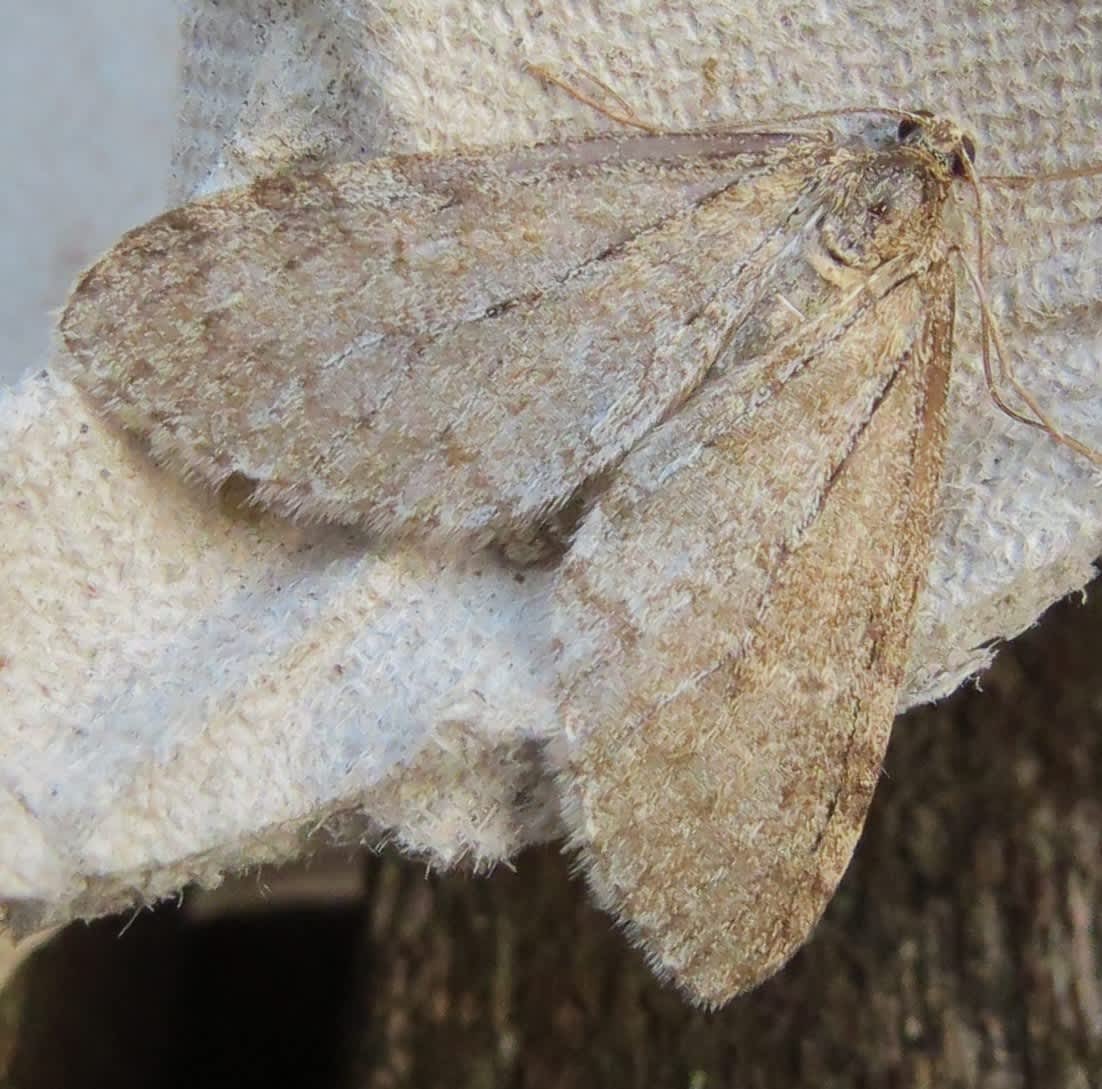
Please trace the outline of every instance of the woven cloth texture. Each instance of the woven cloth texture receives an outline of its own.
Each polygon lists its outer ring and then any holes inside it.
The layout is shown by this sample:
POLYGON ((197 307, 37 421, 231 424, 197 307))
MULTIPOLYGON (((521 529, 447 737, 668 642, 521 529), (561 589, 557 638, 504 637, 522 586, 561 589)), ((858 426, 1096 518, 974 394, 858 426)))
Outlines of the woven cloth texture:
MULTIPOLYGON (((158 471, 137 442, 106 428, 71 390, 38 375, 0 402, 0 614, 6 618, 0 638, 0 898, 21 930, 167 895, 190 882, 214 884, 225 871, 305 854, 318 842, 391 839, 439 864, 492 863, 558 832, 555 785, 540 761, 541 745, 557 730, 547 600, 552 573, 532 571, 522 581, 490 555, 442 560, 411 551, 376 556, 350 531, 299 527, 236 507, 158 471)), ((814 110, 885 104, 950 114, 976 136, 983 173, 1034 173, 1088 162, 1100 146, 1102 6, 1037 2, 895 5, 847 0, 826 4, 616 2, 245 0, 182 6, 179 135, 167 205, 304 160, 326 163, 385 153, 563 138, 610 127, 614 122, 533 77, 526 62, 604 80, 645 119, 669 128, 783 117, 814 110)), ((1102 545, 1102 498, 1097 471, 1042 433, 1010 421, 994 407, 979 373, 977 310, 962 276, 952 395, 952 430, 930 583, 921 606, 904 706, 946 694, 988 662, 993 642, 1021 631, 1051 602, 1085 584, 1102 545)), ((987 191, 992 247, 990 300, 1022 379, 1075 435, 1100 443, 1098 371, 1102 301, 1102 179, 987 191)), ((976 222, 965 199, 956 218, 967 249, 976 222)))

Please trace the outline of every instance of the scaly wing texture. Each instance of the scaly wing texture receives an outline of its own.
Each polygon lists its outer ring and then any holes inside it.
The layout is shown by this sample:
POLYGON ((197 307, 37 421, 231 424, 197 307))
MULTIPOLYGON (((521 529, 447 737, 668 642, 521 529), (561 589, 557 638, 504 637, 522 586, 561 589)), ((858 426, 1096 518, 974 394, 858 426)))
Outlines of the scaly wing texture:
POLYGON ((853 312, 796 339, 803 351, 777 350, 705 387, 625 460, 617 481, 583 525, 557 590, 557 611, 568 748, 564 776, 573 836, 599 900, 619 915, 656 965, 699 1001, 716 1005, 775 971, 807 937, 847 866, 875 786, 893 718, 915 598, 923 579, 943 443, 943 410, 951 353, 954 284, 944 262, 849 303, 853 312), (763 402, 754 400, 756 388, 772 392, 763 402))
POLYGON ((74 380, 125 425, 147 436, 157 459, 217 485, 236 472, 257 482, 256 499, 282 513, 363 523, 380 532, 496 533, 528 527, 566 500, 580 484, 617 460, 701 379, 731 328, 752 310, 808 201, 800 201, 816 170, 838 153, 825 138, 789 133, 716 133, 609 138, 472 155, 400 157, 269 178, 186 205, 130 233, 78 283, 61 322, 74 380))

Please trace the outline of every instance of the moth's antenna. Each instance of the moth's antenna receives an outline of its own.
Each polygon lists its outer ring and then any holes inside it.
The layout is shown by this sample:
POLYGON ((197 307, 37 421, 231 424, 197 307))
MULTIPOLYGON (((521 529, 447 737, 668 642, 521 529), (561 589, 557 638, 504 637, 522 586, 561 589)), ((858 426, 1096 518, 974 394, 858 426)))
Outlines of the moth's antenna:
POLYGON ((1091 164, 1086 166, 1068 168, 1053 172, 1030 175, 983 175, 980 179, 984 184, 999 185, 1009 188, 1022 188, 1035 183, 1052 183, 1080 179, 1102 175, 1102 164, 1091 164))
MULTIPOLYGON (((584 75, 619 104, 620 110, 612 109, 591 95, 543 65, 526 61, 524 68, 537 78, 564 91, 573 98, 616 122, 656 135, 663 131, 662 127, 641 120, 623 97, 607 84, 591 73, 583 71, 584 75)), ((810 112, 757 121, 743 126, 724 126, 724 128, 744 128, 750 131, 780 124, 825 119, 849 115, 886 116, 919 122, 927 120, 923 115, 892 107, 844 107, 834 109, 810 112)))
POLYGON ((539 64, 526 63, 525 68, 538 78, 559 88, 575 99, 618 123, 637 128, 652 134, 661 132, 660 128, 650 123, 642 121, 634 112, 624 98, 597 77, 587 72, 582 73, 620 105, 620 111, 612 109, 578 87, 539 64))
POLYGON ((919 123, 928 123, 930 119, 926 115, 893 107, 870 106, 868 107, 842 107, 787 116, 782 120, 791 121, 799 121, 829 118, 843 116, 875 115, 892 117, 902 120, 910 120, 919 123))

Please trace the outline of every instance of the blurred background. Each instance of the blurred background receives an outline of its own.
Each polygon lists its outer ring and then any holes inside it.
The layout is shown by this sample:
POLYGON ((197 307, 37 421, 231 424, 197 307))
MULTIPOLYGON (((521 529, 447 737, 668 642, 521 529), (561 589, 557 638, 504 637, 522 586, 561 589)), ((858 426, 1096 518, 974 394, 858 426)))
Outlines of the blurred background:
POLYGON ((0 144, 5 150, 0 188, 0 385, 10 385, 23 373, 46 364, 53 310, 60 306, 76 273, 123 232, 162 209, 168 176, 175 111, 177 33, 175 4, 124 0, 41 0, 34 4, 5 4, 0 45, 0 144))

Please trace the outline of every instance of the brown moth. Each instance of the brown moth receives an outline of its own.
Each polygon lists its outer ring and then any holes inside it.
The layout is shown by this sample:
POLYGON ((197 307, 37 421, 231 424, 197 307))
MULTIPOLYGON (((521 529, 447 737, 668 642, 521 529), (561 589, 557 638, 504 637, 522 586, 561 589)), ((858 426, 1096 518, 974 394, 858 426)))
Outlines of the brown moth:
POLYGON ((954 316, 953 248, 940 221, 955 175, 970 173, 971 143, 949 122, 908 114, 887 143, 786 127, 602 136, 573 142, 472 153, 396 157, 272 177, 187 204, 131 232, 78 282, 61 320, 69 378, 114 420, 146 437, 157 460, 217 487, 235 473, 253 480, 255 501, 285 515, 360 524, 381 537, 483 542, 526 535, 575 500, 582 503, 581 525, 559 570, 554 608, 564 735, 558 757, 567 823, 598 900, 623 921, 657 968, 699 1002, 717 1005, 775 971, 806 939, 847 866, 877 780, 899 692, 916 598, 923 584, 942 459, 954 316))
POLYGON ((742 328, 694 398, 627 457, 579 532, 562 572, 558 597, 572 826, 597 899, 622 917, 661 973, 671 975, 703 1003, 719 1004, 777 970, 808 937, 850 861, 879 775, 901 686, 914 607, 924 580, 942 460, 954 317, 954 278, 940 218, 964 143, 948 124, 928 124, 888 151, 846 153, 809 179, 810 199, 797 259, 805 279, 795 305, 808 317, 744 347, 742 328))

